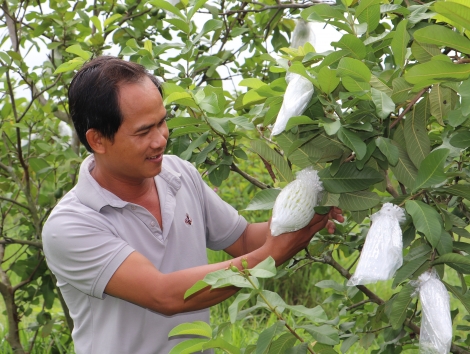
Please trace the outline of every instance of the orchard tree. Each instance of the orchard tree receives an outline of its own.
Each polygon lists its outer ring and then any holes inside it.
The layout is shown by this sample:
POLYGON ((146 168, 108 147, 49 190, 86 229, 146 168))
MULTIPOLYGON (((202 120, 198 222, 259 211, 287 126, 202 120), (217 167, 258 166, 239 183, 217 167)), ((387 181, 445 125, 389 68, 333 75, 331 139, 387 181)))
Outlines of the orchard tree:
MULTIPOLYGON (((218 272, 188 290, 187 296, 207 285, 215 287, 233 285, 249 289, 238 295, 229 310, 231 322, 263 310, 271 311, 279 320, 259 334, 258 341, 242 348, 224 337, 221 325, 216 330, 199 323, 176 328, 171 335, 194 333, 203 336, 181 344, 190 352, 212 347, 232 353, 307 353, 357 352, 361 347, 376 353, 394 353, 417 348, 422 318, 421 307, 410 282, 432 267, 438 272, 449 293, 470 312, 470 296, 467 292, 470 270, 469 220, 470 216, 469 151, 470 139, 470 6, 465 0, 437 1, 337 0, 335 4, 316 1, 242 1, 182 0, 176 3, 163 0, 115 2, 57 1, 21 2, 2 0, 0 70, 3 87, 1 99, 0 193, 0 292, 4 300, 8 322, 8 342, 17 353, 31 352, 38 334, 52 338, 55 346, 67 346, 72 324, 41 250, 41 227, 59 198, 74 185, 78 166, 85 153, 74 134, 61 133, 70 123, 66 92, 74 71, 93 56, 111 53, 139 63, 164 81, 164 102, 170 114, 169 127, 171 131, 167 151, 195 164, 214 186, 221 186, 231 172, 240 175, 260 190, 247 205, 247 210, 270 209, 281 189, 294 178, 296 172, 311 165, 318 170, 325 189, 321 206, 342 208, 347 219, 332 236, 320 231, 306 250, 287 266, 290 273, 301 267, 329 266, 327 275, 337 272, 345 281, 322 280, 316 286, 334 292, 330 300, 338 304, 336 316, 328 318, 324 309, 284 303, 277 293, 264 290, 257 279, 273 277, 277 271, 269 258, 258 267, 218 272), (390 283, 390 294, 385 297, 369 285, 347 286, 371 224, 369 217, 387 201, 404 208, 408 219, 401 225, 403 233, 404 263, 390 283), (292 117, 281 135, 270 135, 284 99, 287 73, 297 73, 312 83, 315 91, 303 115, 292 117), (293 31, 298 20, 325 24, 338 31, 338 39, 327 52, 316 52, 314 42, 297 47, 290 46, 293 31), (35 332, 28 344, 20 340, 21 321, 34 312, 37 323, 30 328, 35 332), (248 162, 258 160, 265 166, 264 176, 253 176, 248 162), (63 315, 51 311, 56 299, 63 305, 63 315)), ((470 338, 456 330, 451 348, 452 353, 470 353, 470 338)), ((468 313, 451 312, 455 329, 465 329, 468 313)))

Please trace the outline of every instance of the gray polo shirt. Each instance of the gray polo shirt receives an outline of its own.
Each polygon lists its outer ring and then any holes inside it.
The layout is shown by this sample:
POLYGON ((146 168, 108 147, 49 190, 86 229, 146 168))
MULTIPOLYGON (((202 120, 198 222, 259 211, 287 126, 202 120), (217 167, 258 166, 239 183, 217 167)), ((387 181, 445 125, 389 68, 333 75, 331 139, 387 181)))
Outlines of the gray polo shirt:
POLYGON ((159 314, 123 300, 104 294, 105 287, 113 274, 127 256, 135 250, 147 257, 162 273, 169 273, 183 269, 207 264, 206 247, 220 251, 235 242, 248 224, 235 209, 220 199, 216 193, 204 183, 198 172, 190 163, 173 156, 164 155, 162 172, 155 178, 160 200, 163 224, 163 233, 157 221, 145 208, 122 200, 99 185, 90 174, 95 162, 91 154, 82 164, 77 185, 62 198, 51 214, 43 228, 43 246, 49 267, 57 278, 57 283, 69 308, 74 323, 73 338, 77 354, 136 354, 167 353, 181 339, 168 339, 168 332, 179 323, 197 321, 209 321, 209 309, 170 316, 159 314))

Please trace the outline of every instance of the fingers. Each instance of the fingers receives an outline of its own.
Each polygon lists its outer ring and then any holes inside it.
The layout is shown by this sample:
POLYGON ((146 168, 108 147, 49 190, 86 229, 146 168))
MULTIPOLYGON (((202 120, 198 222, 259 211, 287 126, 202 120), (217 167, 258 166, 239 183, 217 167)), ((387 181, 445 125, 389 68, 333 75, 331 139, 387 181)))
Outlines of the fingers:
POLYGON ((332 207, 329 213, 330 218, 337 221, 341 223, 344 222, 344 218, 342 214, 342 210, 340 208, 336 207, 332 207))
POLYGON ((333 234, 334 233, 336 229, 336 225, 335 224, 332 220, 328 220, 326 225, 325 227, 329 234, 333 234))

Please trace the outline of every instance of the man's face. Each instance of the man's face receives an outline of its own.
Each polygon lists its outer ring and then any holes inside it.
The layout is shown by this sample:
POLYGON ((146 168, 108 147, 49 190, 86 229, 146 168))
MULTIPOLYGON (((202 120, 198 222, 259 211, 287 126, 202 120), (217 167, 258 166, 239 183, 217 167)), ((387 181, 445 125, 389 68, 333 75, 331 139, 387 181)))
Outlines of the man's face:
POLYGON ((114 142, 105 139, 106 148, 105 159, 106 168, 117 178, 124 181, 138 183, 144 179, 156 176, 161 170, 163 155, 169 134, 166 122, 166 113, 161 95, 156 87, 149 78, 145 77, 139 83, 121 84, 119 91, 119 104, 123 117, 123 122, 114 137, 114 142))

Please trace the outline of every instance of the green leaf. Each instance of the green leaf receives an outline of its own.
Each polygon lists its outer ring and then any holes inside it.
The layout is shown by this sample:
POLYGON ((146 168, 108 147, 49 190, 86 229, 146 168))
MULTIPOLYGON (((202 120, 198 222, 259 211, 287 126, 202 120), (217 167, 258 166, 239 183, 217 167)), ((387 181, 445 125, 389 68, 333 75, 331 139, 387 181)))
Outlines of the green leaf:
POLYGON ((356 153, 358 159, 361 160, 365 155, 367 151, 367 146, 359 136, 355 133, 343 127, 341 127, 338 131, 337 135, 340 140, 348 147, 356 153))
POLYGON ((442 231, 441 218, 437 211, 432 207, 420 201, 412 200, 408 200, 405 204, 406 211, 411 215, 414 224, 417 230, 423 233, 430 244, 434 247, 436 247, 439 241, 442 231))
POLYGON ((422 63, 429 62, 433 57, 441 54, 441 52, 438 46, 433 44, 429 44, 417 42, 418 41, 413 41, 412 45, 411 46, 411 50, 412 54, 418 62, 422 63))
POLYGON ((396 330, 400 328, 403 324, 406 318, 408 307, 412 301, 412 297, 411 296, 415 289, 412 285, 407 284, 400 292, 394 300, 392 306, 390 318, 390 323, 392 324, 392 328, 396 330))
MULTIPOLYGON (((308 343, 306 343, 304 342, 292 348, 288 349, 285 353, 286 354, 307 354, 308 350, 308 343)), ((315 7, 317 6, 313 6, 311 7, 315 7)))
POLYGON ((340 293, 345 292, 346 288, 344 285, 340 284, 333 280, 323 280, 316 283, 315 286, 320 288, 323 289, 333 289, 340 293))
MULTIPOLYGON (((218 279, 216 283, 211 287, 215 288, 213 289, 226 287, 230 286, 234 286, 239 288, 243 288, 254 289, 253 285, 246 279, 243 276, 239 275, 234 275, 218 279)), ((250 277, 250 280, 256 284, 254 285, 259 285, 256 279, 257 278, 250 277)), ((234 273, 232 272, 232 274, 236 274, 234 273)))
POLYGON ((460 288, 459 287, 455 287, 449 284, 444 281, 442 281, 443 283, 446 287, 459 301, 465 308, 470 315, 470 298, 468 293, 464 294, 462 292, 460 288))
POLYGON ((102 29, 102 25, 100 19, 96 16, 92 16, 90 19, 96 28, 96 29, 100 34, 103 30, 102 29))
POLYGON ((191 125, 197 125, 203 123, 200 119, 188 117, 179 117, 175 118, 172 118, 167 121, 167 125, 169 129, 172 129, 186 126, 191 125))
POLYGON ((241 86, 245 86, 250 88, 255 89, 259 88, 263 86, 266 86, 266 83, 257 78, 248 78, 240 81, 238 85, 241 86))
POLYGON ((184 295, 184 299, 185 299, 210 285, 205 282, 206 281, 198 280, 193 286, 186 291, 184 295))
POLYGON ((236 322, 237 316, 239 313, 242 307, 253 297, 253 293, 240 293, 229 307, 228 310, 230 320, 232 324, 236 322))
POLYGON ((421 163, 430 152, 431 148, 426 126, 429 113, 429 101, 426 97, 418 103, 411 112, 406 116, 404 128, 404 133, 406 144, 406 148, 409 156, 414 165, 418 168, 420 167, 421 163))
POLYGON ((408 20, 401 20, 396 28, 394 36, 391 43, 391 47, 393 52, 394 60, 397 67, 402 67, 404 66, 406 54, 410 37, 407 30, 408 20))
POLYGON ((359 6, 357 6, 355 14, 360 23, 368 23, 368 29, 367 29, 369 33, 374 31, 377 27, 379 23, 380 19, 380 0, 363 0, 359 2, 359 6))
POLYGON ((80 45, 76 44, 75 45, 69 46, 66 50, 66 52, 72 53, 77 55, 86 61, 87 60, 92 56, 92 53, 88 51, 83 50, 80 45))
POLYGON ((458 51, 466 54, 470 54, 470 41, 465 36, 461 35, 447 27, 440 25, 430 25, 423 28, 416 30, 413 35, 415 39, 419 42, 423 43, 434 44, 454 49, 458 51))
POLYGON ((428 85, 439 82, 446 81, 459 81, 466 80, 470 74, 470 64, 456 64, 445 61, 438 60, 434 60, 429 62, 413 66, 404 75, 405 79, 412 84, 428 85))
POLYGON ((452 237, 447 231, 443 230, 440 240, 436 248, 441 256, 445 254, 450 253, 453 251, 453 239, 452 237))
POLYGON ((196 139, 191 142, 185 151, 183 151, 180 155, 181 158, 189 161, 192 155, 193 150, 197 148, 206 142, 209 132, 205 132, 196 139))
POLYGON ((278 338, 274 341, 272 343, 269 350, 269 354, 285 354, 288 349, 292 348, 297 340, 298 340, 292 333, 288 332, 283 334, 278 338))
POLYGON ((399 103, 405 101, 410 95, 410 91, 412 87, 411 85, 407 83, 405 79, 402 77, 401 77, 394 79, 392 83, 393 89, 393 91, 391 96, 392 100, 396 103, 399 103))
POLYGON ((351 92, 353 97, 355 96, 361 99, 369 99, 370 97, 368 96, 366 91, 370 91, 370 84, 360 79, 353 77, 347 76, 343 76, 345 77, 342 77, 341 81, 344 87, 350 92, 351 92))
POLYGON ((418 171, 411 160, 405 148, 401 146, 395 141, 392 142, 398 149, 399 153, 399 157, 398 162, 396 166, 390 166, 390 168, 397 179, 400 182, 408 188, 412 188, 415 182, 416 177, 418 173, 418 171))
POLYGON ((455 195, 459 196, 468 200, 470 200, 470 185, 468 184, 458 184, 456 185, 452 185, 448 187, 436 189, 436 191, 447 193, 451 195, 455 195))
POLYGON ((221 337, 220 336, 218 337, 210 340, 204 343, 202 349, 205 350, 215 348, 222 349, 225 353, 232 354, 241 354, 240 349, 233 345, 228 342, 221 337))
POLYGON ((413 274, 429 259, 429 255, 427 255, 422 257, 416 258, 406 263, 399 268, 396 273, 395 277, 393 281, 392 286, 393 290, 397 286, 402 282, 412 277, 413 274))
POLYGON ((218 166, 209 173, 209 179, 212 184, 218 187, 221 185, 224 180, 228 178, 230 171, 230 167, 224 164, 221 164, 218 166))
POLYGON ((349 337, 342 342, 340 350, 341 350, 341 353, 347 353, 351 346, 359 340, 359 338, 357 335, 353 335, 349 337))
POLYGON ((188 354, 197 352, 201 352, 203 348, 203 345, 208 341, 207 339, 197 338, 192 338, 194 339, 189 339, 179 343, 174 347, 173 347, 169 353, 170 354, 188 354))
POLYGON ((380 203, 381 199, 376 193, 367 191, 356 191, 358 192, 346 193, 342 193, 339 200, 339 207, 343 210, 352 211, 356 211, 369 209, 375 206, 380 203))
POLYGON ((452 137, 449 142, 452 146, 463 149, 467 149, 470 145, 470 132, 468 131, 460 131, 462 132, 458 132, 454 135, 452 137))
POLYGON ((357 169, 354 163, 346 163, 341 165, 337 172, 333 177, 331 175, 328 168, 321 170, 318 174, 326 191, 335 194, 364 190, 373 185, 383 180, 383 176, 379 172, 372 168, 365 166, 362 171, 357 169))
POLYGON ((53 75, 55 75, 61 73, 72 71, 79 67, 80 67, 85 63, 84 59, 80 57, 77 57, 67 62, 60 64, 54 72, 53 75))
POLYGON ((113 14, 113 15, 107 18, 104 22, 104 26, 107 27, 111 24, 118 19, 122 17, 122 15, 120 14, 113 14))
POLYGON ((270 210, 273 208, 275 201, 277 197, 281 191, 280 189, 269 188, 259 191, 244 210, 270 210))
POLYGON ((297 116, 291 117, 288 121, 286 125, 285 131, 287 131, 291 129, 296 126, 301 125, 308 125, 317 124, 312 119, 306 116, 302 115, 301 116, 297 116))
POLYGON ((254 267, 250 269, 249 270, 251 275, 256 277, 259 278, 269 278, 274 277, 277 273, 277 272, 274 259, 271 257, 269 257, 263 261, 259 263, 254 267))
POLYGON ((333 327, 329 325, 316 326, 310 325, 300 326, 297 328, 302 328, 311 334, 314 339, 321 343, 329 345, 335 345, 339 343, 339 337, 338 330, 333 327))
POLYGON ((359 60, 347 57, 343 57, 340 61, 337 68, 337 75, 341 77, 345 77, 349 76, 350 77, 359 79, 367 83, 371 80, 371 72, 367 66, 363 62, 359 60))
POLYGON ((198 109, 199 108, 190 93, 186 92, 172 92, 171 94, 166 97, 164 101, 164 105, 166 106, 171 103, 176 103, 184 105, 189 107, 198 109))
POLYGON ((372 87, 371 91, 372 95, 372 99, 376 107, 376 111, 378 116, 383 119, 386 119, 389 115, 391 113, 395 111, 395 104, 392 99, 383 92, 378 90, 372 87))
POLYGON ((433 116, 438 120, 439 124, 444 125, 444 121, 443 120, 446 115, 450 112, 452 108, 451 101, 452 101, 451 94, 452 93, 450 88, 444 87, 440 85, 434 85, 429 95, 430 105, 430 111, 433 116))
POLYGON ((444 165, 446 160, 449 153, 449 149, 437 149, 432 152, 421 162, 415 182, 413 189, 415 191, 422 188, 426 188, 436 184, 442 183, 447 178, 444 171, 444 165))
POLYGON ((193 133, 199 133, 201 134, 205 132, 211 128, 206 124, 201 124, 198 126, 188 126, 181 128, 173 129, 171 132, 170 138, 175 138, 183 135, 187 135, 193 133))
POLYGON ((180 10, 170 3, 169 1, 165 0, 152 0, 148 2, 150 3, 149 4, 154 6, 159 9, 162 9, 169 12, 186 21, 185 17, 184 16, 180 11, 180 10))
POLYGON ((163 20, 171 24, 181 31, 185 33, 190 33, 190 28, 188 24, 185 20, 178 18, 166 18, 163 20))
POLYGON ((293 180, 294 176, 286 161, 283 157, 272 149, 264 142, 260 140, 251 140, 251 146, 254 152, 258 154, 266 160, 273 165, 273 166, 277 171, 281 181, 289 182, 293 180))
POLYGON ((193 43, 195 43, 199 42, 202 37, 208 33, 216 30, 221 28, 223 26, 223 22, 220 20, 214 19, 210 19, 204 23, 203 27, 196 37, 193 39, 193 43))
POLYGON ((432 8, 434 11, 446 17, 450 20, 463 27, 470 30, 470 8, 462 4, 455 2, 448 1, 446 2, 435 2, 432 8))
POLYGON ((323 192, 322 193, 322 198, 321 205, 328 206, 339 206, 339 202, 340 194, 335 194, 325 191, 323 192))
POLYGON ((338 42, 333 42, 330 44, 334 47, 338 47, 344 49, 349 50, 352 55, 357 59, 361 60, 365 58, 366 54, 366 48, 363 42, 353 34, 344 34, 338 42))
POLYGON ((278 332, 284 328, 285 322, 283 321, 277 321, 276 323, 263 331, 260 334, 257 341, 256 354, 266 354, 269 352, 269 348, 274 339, 274 338, 278 332))
POLYGON ((169 332, 168 337, 180 335, 196 335, 203 336, 208 338, 212 338, 212 330, 210 325, 205 322, 201 321, 196 321, 189 323, 184 323, 176 326, 169 332))
POLYGON ((432 265, 442 264, 446 264, 454 268, 456 264, 459 265, 470 266, 470 257, 461 255, 456 253, 447 253, 437 258, 433 263, 432 261, 432 265))
POLYGON ((322 67, 318 73, 318 80, 320 87, 326 94, 330 94, 338 85, 340 81, 336 74, 336 70, 332 70, 327 67, 322 67))
POLYGON ((314 322, 323 322, 328 320, 326 313, 320 305, 317 306, 313 308, 306 308, 305 306, 301 305, 287 305, 286 308, 290 310, 294 315, 307 318, 309 321, 314 322))
POLYGON ((392 143, 390 139, 382 137, 378 137, 375 141, 376 145, 379 149, 386 157, 388 161, 392 166, 396 166, 398 162, 399 158, 399 152, 398 148, 394 145, 392 143))

